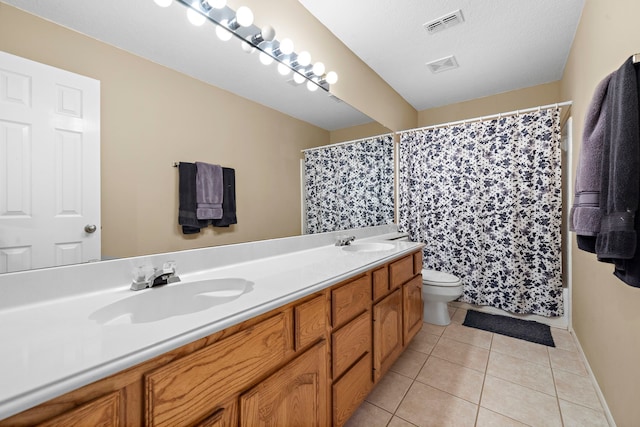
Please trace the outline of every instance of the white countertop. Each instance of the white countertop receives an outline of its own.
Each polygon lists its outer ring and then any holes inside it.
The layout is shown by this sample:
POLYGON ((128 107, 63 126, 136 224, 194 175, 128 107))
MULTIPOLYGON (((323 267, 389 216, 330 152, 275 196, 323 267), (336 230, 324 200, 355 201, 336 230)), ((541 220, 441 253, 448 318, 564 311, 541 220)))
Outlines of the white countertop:
POLYGON ((347 252, 333 245, 328 245, 207 269, 181 274, 179 261, 177 272, 183 281, 162 288, 189 286, 190 282, 206 279, 237 278, 250 282, 249 292, 215 305, 199 307, 199 311, 154 320, 144 319, 138 322, 127 316, 117 317, 107 322, 95 320, 106 308, 122 306, 122 301, 134 297, 138 303, 146 304, 145 295, 158 296, 157 291, 167 292, 167 289, 155 288, 136 292, 129 290, 130 282, 122 283, 83 293, 65 295, 59 298, 38 301, 34 303, 0 308, 0 420, 55 397, 115 373, 191 342, 325 288, 343 280, 420 248, 422 244, 403 241, 391 241, 393 248, 385 251, 363 252, 347 252))

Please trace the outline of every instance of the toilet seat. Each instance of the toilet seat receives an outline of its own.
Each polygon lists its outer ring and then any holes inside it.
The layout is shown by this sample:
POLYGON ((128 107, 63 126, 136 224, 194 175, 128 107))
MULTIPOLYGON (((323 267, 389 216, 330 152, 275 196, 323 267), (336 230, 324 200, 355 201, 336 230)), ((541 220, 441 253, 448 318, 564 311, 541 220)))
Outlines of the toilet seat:
POLYGON ((434 270, 424 269, 422 271, 423 285, 446 287, 453 287, 460 286, 461 282, 459 278, 455 275, 444 272, 434 270))

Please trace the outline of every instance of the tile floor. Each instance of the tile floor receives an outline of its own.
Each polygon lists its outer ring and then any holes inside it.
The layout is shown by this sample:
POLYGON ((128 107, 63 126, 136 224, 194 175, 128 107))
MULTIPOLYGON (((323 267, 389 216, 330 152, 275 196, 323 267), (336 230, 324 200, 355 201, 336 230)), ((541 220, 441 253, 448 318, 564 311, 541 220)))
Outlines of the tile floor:
POLYGON ((412 343, 369 395, 347 423, 347 427, 411 427, 415 426, 454 427, 520 426, 609 427, 608 423, 587 371, 572 337, 568 331, 552 328, 556 348, 548 347, 472 328, 462 326, 466 313, 465 309, 451 307, 452 323, 445 327, 425 323, 412 343))

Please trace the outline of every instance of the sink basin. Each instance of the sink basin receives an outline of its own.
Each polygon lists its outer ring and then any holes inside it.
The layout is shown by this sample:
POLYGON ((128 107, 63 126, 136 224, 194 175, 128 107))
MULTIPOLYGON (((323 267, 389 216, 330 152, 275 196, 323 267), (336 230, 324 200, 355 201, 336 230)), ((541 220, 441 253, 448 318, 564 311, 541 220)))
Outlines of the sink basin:
POLYGON ((111 325, 153 322, 171 317, 185 315, 208 309, 214 306, 229 302, 253 290, 253 282, 238 278, 224 278, 222 279, 213 279, 190 282, 180 282, 139 291, 133 292, 131 296, 103 307, 92 313, 88 318, 104 325, 111 325))
POLYGON ((343 250, 349 252, 366 252, 385 251, 390 250, 395 248, 395 245, 388 243, 374 242, 369 243, 357 243, 341 247, 343 250))

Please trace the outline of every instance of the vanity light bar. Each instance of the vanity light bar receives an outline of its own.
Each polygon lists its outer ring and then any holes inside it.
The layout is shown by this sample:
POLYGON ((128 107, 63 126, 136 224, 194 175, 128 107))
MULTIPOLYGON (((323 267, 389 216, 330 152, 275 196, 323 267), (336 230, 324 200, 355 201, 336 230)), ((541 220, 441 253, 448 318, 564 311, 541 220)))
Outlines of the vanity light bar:
MULTIPOLYGON (((237 12, 227 6, 224 1, 204 0, 177 0, 178 2, 212 22, 219 27, 216 31, 221 39, 227 39, 235 36, 241 40, 243 49, 247 52, 258 50, 261 56, 261 62, 267 65, 274 61, 278 62, 278 71, 284 75, 288 75, 289 71, 293 72, 294 81, 299 84, 306 82, 307 87, 311 92, 320 88, 329 93, 330 85, 336 83, 338 78, 337 74, 333 71, 325 72, 325 66, 320 62, 311 65, 310 56, 307 52, 297 53, 293 51, 292 44, 287 38, 282 41, 275 39, 275 30, 269 26, 261 29, 253 24, 253 15, 248 7, 240 7, 237 12), (224 37, 228 33, 228 38, 224 37)), ((162 6, 167 7, 172 0, 154 0, 160 5, 159 1, 163 2, 162 6)))

